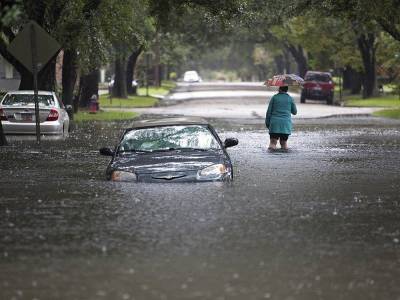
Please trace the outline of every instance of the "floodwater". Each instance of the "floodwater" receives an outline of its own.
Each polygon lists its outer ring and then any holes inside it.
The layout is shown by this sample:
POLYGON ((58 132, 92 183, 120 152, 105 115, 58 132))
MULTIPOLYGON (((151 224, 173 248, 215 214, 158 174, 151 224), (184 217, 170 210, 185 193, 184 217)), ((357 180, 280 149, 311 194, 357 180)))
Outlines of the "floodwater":
POLYGON ((239 145, 229 150, 235 169, 235 178, 233 183, 163 184, 135 184, 106 182, 104 172, 109 158, 98 155, 98 147, 115 145, 124 123, 81 125, 65 140, 44 140, 39 148, 32 141, 11 140, 11 146, 0 149, 0 299, 219 299, 400 299, 400 124, 372 118, 297 121, 296 129, 289 142, 292 151, 269 153, 265 149, 267 135, 260 124, 239 124, 232 121, 213 121, 221 137, 238 137, 239 145))

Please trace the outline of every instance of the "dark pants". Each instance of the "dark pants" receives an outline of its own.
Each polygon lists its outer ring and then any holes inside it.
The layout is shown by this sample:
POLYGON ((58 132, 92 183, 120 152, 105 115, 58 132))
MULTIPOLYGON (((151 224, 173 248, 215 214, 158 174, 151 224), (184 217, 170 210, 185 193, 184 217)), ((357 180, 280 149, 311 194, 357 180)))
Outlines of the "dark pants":
POLYGON ((272 133, 271 133, 270 134, 270 138, 272 139, 276 139, 282 141, 287 141, 289 136, 289 134, 272 133))

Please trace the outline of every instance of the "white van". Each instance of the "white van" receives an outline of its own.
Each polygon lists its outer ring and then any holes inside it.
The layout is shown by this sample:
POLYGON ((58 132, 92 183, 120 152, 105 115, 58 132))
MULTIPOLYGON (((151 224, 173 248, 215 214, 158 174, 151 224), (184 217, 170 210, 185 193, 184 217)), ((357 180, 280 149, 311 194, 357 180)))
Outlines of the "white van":
POLYGON ((197 72, 192 70, 193 71, 187 71, 184 73, 183 80, 185 82, 201 82, 202 80, 200 76, 199 76, 197 72))

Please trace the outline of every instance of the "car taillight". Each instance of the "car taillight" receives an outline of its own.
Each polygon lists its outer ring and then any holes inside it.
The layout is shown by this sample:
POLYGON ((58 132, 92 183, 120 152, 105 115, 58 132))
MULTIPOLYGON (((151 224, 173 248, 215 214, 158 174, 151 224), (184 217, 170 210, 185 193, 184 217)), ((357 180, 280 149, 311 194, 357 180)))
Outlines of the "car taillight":
POLYGON ((47 121, 54 121, 58 120, 59 114, 57 110, 55 109, 51 109, 49 114, 46 120, 47 121))
POLYGON ((0 120, 5 121, 7 121, 7 118, 3 109, 0 108, 0 120))

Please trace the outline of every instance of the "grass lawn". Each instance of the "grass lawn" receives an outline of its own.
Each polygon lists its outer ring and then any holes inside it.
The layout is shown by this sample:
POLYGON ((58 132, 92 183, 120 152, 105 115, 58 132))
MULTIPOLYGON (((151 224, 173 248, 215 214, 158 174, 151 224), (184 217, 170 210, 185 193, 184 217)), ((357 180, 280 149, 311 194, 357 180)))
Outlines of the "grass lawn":
POLYGON ((359 96, 351 96, 346 98, 346 106, 361 107, 381 107, 390 108, 375 112, 373 115, 376 116, 389 118, 400 119, 400 101, 398 95, 383 95, 385 96, 377 97, 373 98, 363 99, 359 96))
MULTIPOLYGON (((176 83, 175 83, 171 81, 163 81, 161 87, 158 87, 150 86, 148 92, 150 96, 155 96, 159 95, 163 96, 167 95, 170 91, 172 89, 176 87, 176 83)), ((142 96, 145 96, 146 94, 146 87, 140 87, 138 90, 138 94, 142 96)))
POLYGON ((142 87, 138 89, 138 96, 130 96, 126 99, 120 98, 113 98, 110 104, 109 94, 105 94, 100 96, 99 103, 100 101, 100 107, 116 107, 114 108, 120 107, 124 108, 139 107, 150 107, 154 106, 158 104, 158 100, 155 96, 163 96, 169 93, 169 91, 177 85, 174 82, 164 81, 161 87, 150 86, 148 91, 150 96, 146 96, 146 87, 142 87))
POLYGON ((382 110, 378 111, 373 114, 375 116, 383 117, 396 119, 400 119, 400 108, 398 109, 392 109, 382 110))
POLYGON ((100 111, 96 113, 90 113, 86 111, 79 111, 78 113, 74 115, 74 121, 76 122, 93 121, 107 121, 126 120, 135 118, 138 114, 139 113, 132 112, 102 111, 100 111))
POLYGON ((103 95, 101 95, 99 100, 100 104, 100 108, 103 107, 126 107, 124 108, 131 107, 150 107, 155 105, 158 103, 158 99, 154 98, 155 97, 137 96, 130 96, 126 99, 120 98, 112 98, 111 104, 110 101, 108 93, 103 95))
POLYGON ((345 101, 346 106, 365 107, 383 107, 396 108, 400 108, 400 101, 398 95, 383 95, 385 96, 377 97, 373 98, 363 99, 359 96, 352 96, 346 97, 346 103, 345 101))

